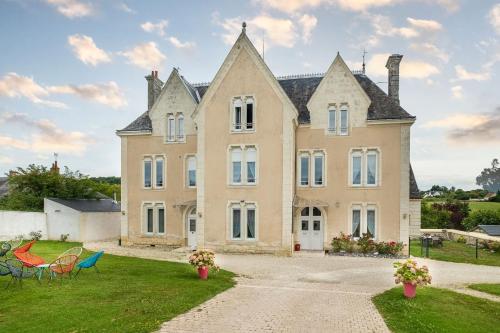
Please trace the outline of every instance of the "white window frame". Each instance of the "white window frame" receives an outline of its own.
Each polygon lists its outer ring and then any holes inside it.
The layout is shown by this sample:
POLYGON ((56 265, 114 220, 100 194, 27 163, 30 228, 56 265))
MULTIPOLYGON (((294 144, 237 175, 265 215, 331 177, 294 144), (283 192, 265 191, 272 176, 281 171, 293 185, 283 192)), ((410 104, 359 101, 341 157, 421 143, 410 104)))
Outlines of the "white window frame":
POLYGON ((366 161, 365 162, 365 182, 365 186, 370 187, 377 187, 379 182, 379 154, 377 150, 376 150, 371 149, 366 151, 365 156, 366 161), (375 183, 373 184, 369 184, 368 181, 368 157, 371 156, 375 156, 375 183))
POLYGON ((298 172, 298 184, 296 184, 300 187, 309 187, 311 183, 310 174, 311 157, 309 153, 310 152, 300 152, 298 155, 298 168, 297 166, 298 172), (302 184, 302 157, 306 157, 307 159, 307 168, 308 166, 307 175, 307 184, 302 184))
POLYGON ((313 187, 324 187, 325 185, 326 172, 325 171, 325 159, 326 161, 325 153, 322 151, 314 151, 313 155, 312 153, 311 166, 313 167, 311 171, 313 176, 311 185, 313 187), (322 183, 320 184, 316 184, 316 157, 317 157, 320 156, 322 161, 322 170, 321 168, 322 174, 322 183))
POLYGON ((250 185, 255 185, 257 182, 257 150, 255 146, 245 146, 243 158, 245 162, 244 165, 244 176, 245 184, 250 185), (252 182, 249 181, 248 168, 248 163, 250 162, 254 162, 254 178, 252 182), (249 151, 253 151, 254 153, 254 161, 249 161, 248 157, 249 153, 249 151))
POLYGON ((184 142, 186 138, 185 131, 185 119, 183 113, 179 113, 178 115, 177 113, 175 128, 175 141, 180 142, 184 142))
POLYGON ((176 126, 175 122, 176 124, 175 116, 172 114, 168 114, 166 120, 166 142, 171 143, 171 142, 175 142, 176 134, 176 130, 175 128, 176 126))
POLYGON ((363 168, 364 163, 363 162, 363 155, 364 155, 362 150, 354 150, 350 152, 349 163, 349 182, 350 186, 355 187, 362 187, 364 183, 363 168), (360 161, 360 180, 359 184, 355 184, 354 181, 354 157, 359 157, 360 161))
POLYGON ((153 158, 149 157, 144 157, 142 161, 142 181, 141 179, 143 189, 151 189, 153 188, 154 180, 154 167, 153 158), (151 167, 150 176, 150 186, 146 186, 146 162, 149 162, 151 167))
POLYGON ((157 189, 161 189, 165 188, 166 184, 165 162, 165 158, 162 156, 155 156, 154 159, 154 173, 151 174, 154 174, 154 188, 157 189), (158 185, 157 180, 157 176, 158 168, 157 164, 160 160, 162 163, 162 169, 161 167, 162 173, 162 185, 158 185))
POLYGON ((251 96, 249 96, 245 98, 244 119, 244 128, 242 128, 246 131, 252 131, 252 133, 255 129, 256 118, 255 117, 255 99, 251 96), (252 104, 252 127, 250 128, 248 127, 247 118, 247 111, 248 113, 247 106, 248 104, 252 104))
POLYGON ((368 211, 374 211, 374 217, 375 221, 374 226, 374 234, 372 238, 373 239, 377 239, 378 233, 378 210, 376 205, 369 204, 366 208, 366 215, 365 213, 366 219, 366 224, 365 222, 366 229, 365 233, 368 233, 368 211))
POLYGON ((243 129, 243 104, 244 106, 243 100, 239 97, 233 99, 232 106, 232 116, 231 118, 232 122, 231 127, 232 131, 237 132, 241 132, 243 129), (237 124, 236 110, 238 106, 240 109, 240 119, 239 128, 237 127, 238 123, 237 124))
POLYGON ((349 110, 347 106, 341 106, 339 113, 339 132, 338 132, 340 136, 348 136, 349 134, 349 122, 350 124, 349 117, 349 110), (342 127, 342 113, 345 112, 346 112, 346 125, 345 127, 346 128, 342 127), (345 132, 344 130, 345 128, 345 132))
POLYGON ((167 231, 167 211, 166 207, 165 202, 161 201, 148 201, 146 202, 142 202, 141 207, 142 215, 141 222, 141 226, 142 234, 146 236, 152 237, 157 236, 162 236, 166 235, 167 231), (164 232, 159 232, 159 212, 162 208, 164 212, 164 232), (148 231, 148 209, 150 209, 154 212, 152 214, 153 218, 152 224, 153 228, 152 232, 148 231))
POLYGON ((259 150, 257 145, 247 144, 249 145, 230 145, 228 148, 228 169, 227 169, 229 177, 228 178, 228 186, 254 186, 258 185, 259 181, 259 150), (255 182, 248 182, 248 175, 247 156, 248 150, 255 150, 255 182), (240 165, 240 173, 241 177, 240 182, 234 182, 233 179, 234 174, 233 163, 233 151, 239 150, 241 154, 240 165))
POLYGON ((230 110, 230 133, 251 133, 256 131, 256 98, 252 95, 243 95, 239 96, 233 96, 231 100, 230 110), (251 104, 253 105, 252 110, 253 115, 252 120, 252 126, 253 127, 249 128, 247 122, 247 104, 251 104), (241 108, 240 117, 240 126, 241 127, 237 128, 236 118, 236 110, 237 106, 241 108))
POLYGON ((256 202, 229 201, 228 204, 228 222, 229 224, 228 229, 229 235, 228 239, 232 241, 256 242, 259 238, 259 227, 258 206, 256 202), (234 218, 233 211, 237 208, 240 212, 240 237, 238 238, 233 237, 233 229, 234 223, 233 216, 234 218), (248 210, 254 210, 254 238, 249 238, 247 233, 248 225, 248 210))
POLYGON ((185 180, 186 178, 185 184, 187 188, 196 188, 197 186, 197 158, 195 154, 188 154, 190 155, 186 155, 185 164, 185 171, 186 169, 185 180), (190 185, 189 171, 191 170, 190 167, 189 163, 191 159, 194 159, 195 167, 194 169, 195 173, 195 185, 190 185))
POLYGON ((376 240, 378 236, 379 232, 379 217, 378 208, 376 204, 370 203, 356 203, 352 204, 349 210, 349 234, 353 235, 354 230, 353 229, 353 210, 360 210, 360 233, 359 237, 352 237, 357 240, 364 235, 362 234, 367 234, 368 230, 368 211, 374 211, 375 224, 374 227, 375 228, 373 237, 371 239, 376 240))
POLYGON ((328 122, 327 120, 328 125, 327 129, 329 134, 336 134, 337 130, 337 111, 335 106, 331 105, 328 109, 328 122), (332 127, 331 120, 331 114, 333 114, 333 121, 334 123, 332 127))

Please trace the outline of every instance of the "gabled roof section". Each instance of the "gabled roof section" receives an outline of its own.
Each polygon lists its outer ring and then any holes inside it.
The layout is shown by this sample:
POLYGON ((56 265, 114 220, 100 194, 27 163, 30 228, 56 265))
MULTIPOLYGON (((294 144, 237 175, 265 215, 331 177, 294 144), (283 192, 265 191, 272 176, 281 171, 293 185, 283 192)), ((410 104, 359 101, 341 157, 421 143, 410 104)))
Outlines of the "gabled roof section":
POLYGON ((116 202, 111 199, 70 199, 70 200, 55 198, 47 198, 47 199, 65 206, 81 212, 120 212, 121 208, 120 204, 116 202))
POLYGON ((410 184, 409 185, 410 199, 421 199, 420 191, 413 172, 411 164, 410 165, 410 173, 409 180, 410 184))
POLYGON ((129 125, 122 129, 117 131, 118 135, 127 133, 128 132, 150 132, 152 131, 152 127, 151 120, 148 114, 148 111, 146 111, 137 118, 131 123, 129 125))

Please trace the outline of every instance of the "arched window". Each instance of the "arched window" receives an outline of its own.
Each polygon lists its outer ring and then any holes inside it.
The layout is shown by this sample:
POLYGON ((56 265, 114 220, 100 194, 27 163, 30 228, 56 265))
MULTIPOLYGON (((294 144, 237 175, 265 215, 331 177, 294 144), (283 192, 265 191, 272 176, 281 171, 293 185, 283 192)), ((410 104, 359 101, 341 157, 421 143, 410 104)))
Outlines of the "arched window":
POLYGON ((248 130, 252 130, 254 127, 254 102, 253 98, 247 98, 245 102, 246 104, 246 129, 248 130))
POLYGON ((233 129, 238 131, 242 129, 242 100, 240 99, 235 99, 233 103, 233 129))
POLYGON ((349 118, 348 111, 347 107, 345 105, 340 111, 340 135, 348 135, 349 118))
POLYGON ((177 116, 177 140, 180 141, 184 141, 185 136, 184 135, 184 117, 182 113, 177 116))
POLYGON ((169 141, 170 142, 175 141, 175 119, 173 115, 171 113, 167 118, 167 141, 169 141))
POLYGON ((336 131, 336 110, 334 106, 330 106, 328 110, 328 131, 331 133, 335 133, 336 131))

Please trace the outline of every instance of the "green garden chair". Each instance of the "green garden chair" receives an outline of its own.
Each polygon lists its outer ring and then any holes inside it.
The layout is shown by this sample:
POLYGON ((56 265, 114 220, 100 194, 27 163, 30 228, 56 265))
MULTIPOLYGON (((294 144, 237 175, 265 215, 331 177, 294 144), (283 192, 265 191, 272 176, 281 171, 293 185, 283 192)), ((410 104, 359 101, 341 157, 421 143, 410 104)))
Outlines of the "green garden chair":
POLYGON ((22 283, 23 279, 30 278, 35 275, 35 271, 33 267, 26 267, 22 261, 15 259, 9 259, 4 262, 10 271, 11 279, 7 285, 6 290, 12 282, 19 282, 19 284, 22 288, 22 283))

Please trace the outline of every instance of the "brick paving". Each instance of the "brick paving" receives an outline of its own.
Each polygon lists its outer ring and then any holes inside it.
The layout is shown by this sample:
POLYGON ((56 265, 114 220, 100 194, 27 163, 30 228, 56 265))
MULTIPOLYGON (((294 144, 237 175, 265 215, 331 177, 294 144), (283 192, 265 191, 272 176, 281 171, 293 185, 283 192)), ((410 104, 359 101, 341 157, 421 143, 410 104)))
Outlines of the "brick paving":
MULTIPOLYGON (((217 261, 221 267, 239 274, 237 286, 225 292, 162 325, 159 332, 298 332, 388 332, 386 325, 371 301, 371 297, 394 286, 392 259, 311 256, 281 257, 261 255, 236 255, 218 254, 217 261)), ((453 263, 417 258, 419 263, 428 265, 433 278, 433 286, 464 290, 464 286, 470 283, 500 283, 500 267, 453 263)), ((119 247, 113 243, 91 243, 84 246, 92 250, 103 249, 108 253, 154 259, 186 262, 188 251, 180 250, 175 251, 159 248, 135 248, 119 247)))

